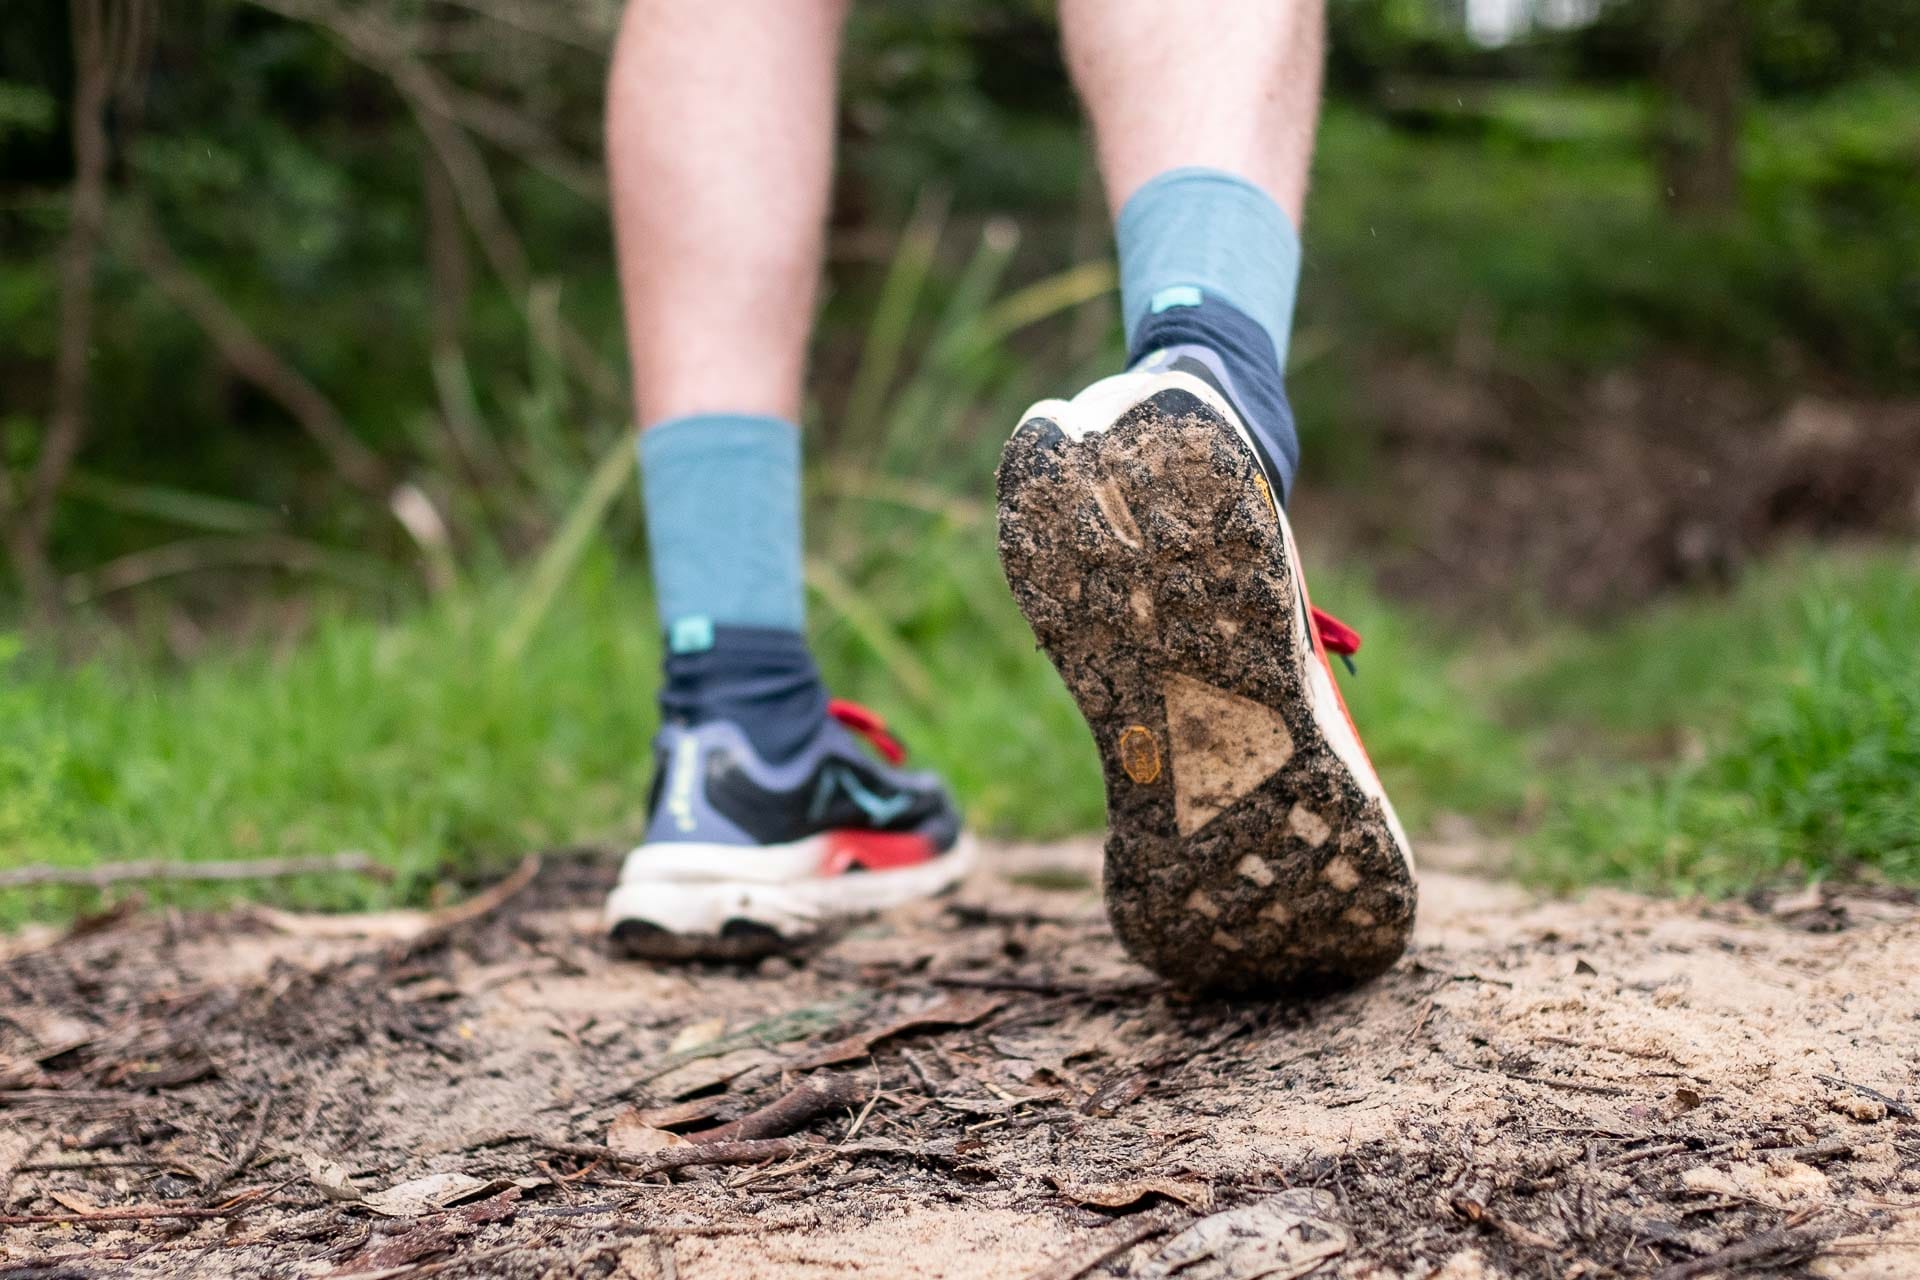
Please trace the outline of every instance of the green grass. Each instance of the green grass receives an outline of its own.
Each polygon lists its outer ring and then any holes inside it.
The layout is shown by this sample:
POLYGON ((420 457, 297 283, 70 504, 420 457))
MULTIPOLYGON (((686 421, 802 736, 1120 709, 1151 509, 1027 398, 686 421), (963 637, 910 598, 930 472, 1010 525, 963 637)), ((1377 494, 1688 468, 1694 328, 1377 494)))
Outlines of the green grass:
MULTIPOLYGON (((252 858, 365 849, 400 873, 391 885, 333 877, 237 889, 311 908, 423 900, 442 879, 495 873, 529 848, 631 839, 641 824, 658 650, 645 587, 603 550, 588 555, 516 658, 501 662, 498 640, 517 587, 465 591, 393 621, 327 616, 294 646, 247 645, 180 668, 121 643, 77 667, 57 668, 7 642, 0 663, 0 867, 133 857, 252 858)), ((1551 631, 1520 645, 1455 633, 1381 599, 1350 573, 1318 573, 1316 597, 1364 631, 1359 677, 1343 682, 1370 748, 1412 829, 1457 812, 1496 832, 1523 826, 1521 874, 1559 888, 1605 880, 1656 890, 1731 892, 1759 883, 1833 874, 1920 880, 1920 676, 1911 660, 1920 596, 1908 559, 1828 555, 1782 561, 1725 598, 1673 602, 1610 632, 1551 631)), ((853 556, 815 564, 814 639, 831 685, 887 713, 923 762, 949 775, 976 826, 993 834, 1041 839, 1096 828, 1102 813, 1097 761, 1085 727, 998 582, 985 513, 954 502, 883 519, 857 512, 852 524, 886 530, 853 556)), ((83 908, 89 893, 39 889, 0 897, 0 923, 83 908)), ((162 885, 154 897, 199 904, 237 892, 162 885)))
MULTIPOLYGON (((592 565, 552 617, 546 634, 563 640, 534 645, 510 667, 495 666, 488 598, 451 599, 392 626, 345 616, 325 618, 288 653, 254 645, 176 670, 124 650, 63 670, 15 653, 0 675, 0 866, 43 862, 80 865, 117 857, 251 858, 364 849, 400 872, 392 894, 417 899, 437 875, 508 858, 512 851, 629 830, 647 775, 648 683, 659 659, 652 626, 631 625, 652 607, 599 565, 592 565)), ((333 879, 280 886, 278 896, 308 906, 362 906, 389 896, 378 884, 333 879)), ((63 906, 68 894, 0 895, 0 919, 63 906)))
POLYGON ((1562 888, 1600 880, 1664 891, 1734 892, 1758 883, 1835 875, 1909 881, 1920 879, 1920 670, 1913 661, 1913 637, 1920 632, 1920 588, 1910 559, 1888 556, 1859 561, 1794 562, 1759 576, 1728 603, 1669 607, 1617 635, 1579 640, 1521 685, 1536 716, 1559 718, 1563 725, 1670 744, 1655 760, 1597 769, 1591 755, 1563 766, 1569 792, 1529 845, 1528 871, 1562 888))
MULTIPOLYGON (((400 872, 392 886, 340 878, 246 887, 302 906, 339 908, 421 899, 439 879, 497 871, 528 848, 633 838, 641 826, 658 649, 645 586, 603 550, 589 555, 513 658, 499 659, 504 618, 514 617, 518 589, 466 590, 389 623, 341 614, 323 618, 293 647, 250 644, 178 667, 122 642, 77 667, 58 667, 12 647, 0 665, 0 866, 91 863, 123 857, 258 858, 363 849, 400 872)), ((813 641, 831 686, 885 713, 920 760, 950 778, 976 828, 999 835, 1045 839, 1098 828, 1103 813, 1097 757, 1083 722, 1003 589, 985 510, 950 500, 879 517, 851 502, 825 506, 821 542, 850 550, 813 564, 813 641)), ((1363 677, 1352 683, 1355 713, 1375 734, 1375 752, 1415 821, 1443 810, 1508 806, 1507 784, 1461 763, 1512 759, 1501 733, 1448 690, 1451 654, 1354 582, 1332 578, 1320 594, 1369 633, 1363 677)), ((41 889, 0 899, 0 921, 87 906, 90 893, 41 889)), ((229 891, 162 886, 152 892, 175 902, 214 902, 229 891)))

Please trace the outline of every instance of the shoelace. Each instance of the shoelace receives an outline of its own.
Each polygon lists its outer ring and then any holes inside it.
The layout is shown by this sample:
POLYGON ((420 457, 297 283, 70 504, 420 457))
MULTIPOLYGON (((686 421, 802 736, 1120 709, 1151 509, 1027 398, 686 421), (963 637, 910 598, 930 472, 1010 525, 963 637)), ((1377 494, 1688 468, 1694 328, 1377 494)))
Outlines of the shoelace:
POLYGON ((1360 635, 1355 629, 1317 607, 1312 607, 1310 611, 1317 637, 1324 650, 1338 655, 1350 674, 1358 674, 1351 656, 1358 652, 1362 643, 1360 635))
POLYGON ((826 710, 829 716, 865 739, 889 764, 897 767, 903 764, 906 758, 905 748, 891 733, 882 717, 867 707, 850 700, 829 698, 826 710))

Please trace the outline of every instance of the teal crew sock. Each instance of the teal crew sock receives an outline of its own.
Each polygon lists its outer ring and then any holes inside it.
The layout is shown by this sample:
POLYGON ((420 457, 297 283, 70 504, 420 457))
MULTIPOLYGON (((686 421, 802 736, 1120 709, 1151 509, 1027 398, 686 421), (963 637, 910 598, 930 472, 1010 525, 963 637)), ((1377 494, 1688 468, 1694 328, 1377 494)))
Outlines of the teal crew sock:
POLYGON ((1300 269, 1301 243, 1292 222, 1266 192, 1240 176, 1208 168, 1180 168, 1157 175, 1131 195, 1116 219, 1123 309, 1131 367, 1187 369, 1217 385, 1245 422, 1284 503, 1299 461, 1297 437, 1284 388, 1284 373, 1300 269))
POLYGON ((639 452, 655 590, 667 651, 660 700, 664 715, 690 724, 720 717, 737 723, 763 755, 779 761, 801 748, 825 717, 826 694, 803 638, 805 593, 801 531, 799 430, 794 424, 767 416, 712 414, 670 419, 641 433, 639 452))

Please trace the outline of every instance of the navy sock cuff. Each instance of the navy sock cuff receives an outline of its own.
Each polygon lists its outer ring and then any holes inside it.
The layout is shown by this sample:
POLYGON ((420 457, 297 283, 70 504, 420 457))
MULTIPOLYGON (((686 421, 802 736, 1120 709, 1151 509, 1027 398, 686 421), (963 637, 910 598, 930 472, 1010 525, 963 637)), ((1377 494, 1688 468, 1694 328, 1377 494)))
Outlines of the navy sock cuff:
POLYGON ((1134 337, 1128 363, 1134 366, 1156 352, 1169 351, 1178 356, 1183 348, 1199 348, 1194 357, 1207 369, 1207 379, 1215 383, 1244 420, 1275 482, 1283 505, 1288 501, 1299 461, 1297 433, 1278 356, 1267 329, 1225 302, 1209 297, 1196 304, 1174 307, 1146 316, 1134 337))
POLYGON ((718 718, 737 723, 763 757, 776 761, 790 757, 810 739, 826 716, 827 693, 805 639, 799 632, 777 628, 715 625, 710 646, 695 652, 667 652, 659 701, 663 717, 694 725, 718 718))

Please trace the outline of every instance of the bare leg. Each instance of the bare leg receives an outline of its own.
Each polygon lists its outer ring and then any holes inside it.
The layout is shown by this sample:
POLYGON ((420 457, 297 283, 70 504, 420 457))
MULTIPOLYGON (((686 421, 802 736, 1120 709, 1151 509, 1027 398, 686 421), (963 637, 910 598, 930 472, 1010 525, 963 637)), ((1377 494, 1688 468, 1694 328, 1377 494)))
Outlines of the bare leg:
POLYGON ((837 52, 845 0, 630 0, 615 50, 608 93, 607 140, 616 235, 638 418, 643 425, 695 413, 762 414, 793 421, 799 417, 807 340, 813 316, 831 174, 837 52))
POLYGON ((1061 0, 1061 18, 1069 67, 1093 125, 1100 168, 1111 207, 1117 211, 1146 180, 1175 167, 1204 166, 1240 175, 1267 191, 1298 227, 1301 218, 1318 112, 1324 50, 1323 0, 1061 0))

